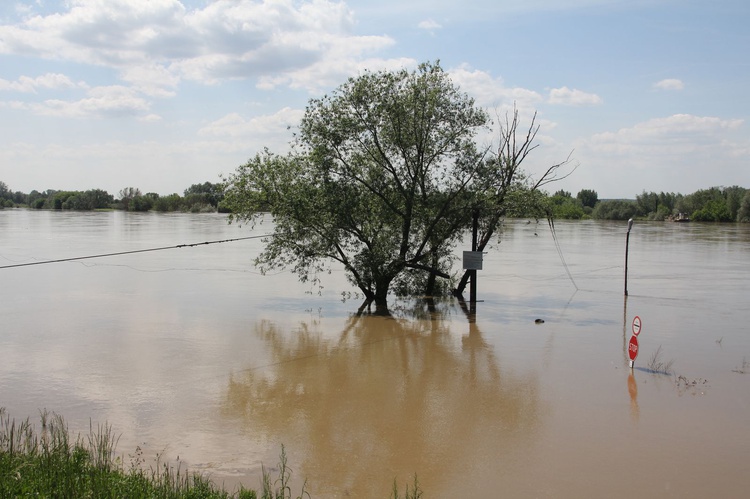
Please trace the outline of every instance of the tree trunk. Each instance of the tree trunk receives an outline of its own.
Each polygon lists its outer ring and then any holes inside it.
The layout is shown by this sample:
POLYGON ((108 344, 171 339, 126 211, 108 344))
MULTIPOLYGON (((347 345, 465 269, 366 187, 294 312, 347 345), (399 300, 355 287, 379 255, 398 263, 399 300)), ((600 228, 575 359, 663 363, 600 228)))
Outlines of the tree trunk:
MULTIPOLYGON (((429 272, 428 278, 425 289, 425 295, 431 297, 435 295, 435 290, 436 280, 437 276, 435 272, 429 272)), ((438 255, 436 251, 431 252, 432 259, 431 263, 433 269, 437 269, 439 264, 439 259, 438 255)))
POLYGON ((390 316, 390 312, 387 305, 387 302, 377 302, 373 299, 366 299, 360 306, 357 311, 357 316, 361 316, 366 314, 371 315, 390 316), (375 306, 375 310, 373 313, 372 308, 373 303, 375 306))
POLYGON ((375 283, 375 290, 374 294, 371 293, 372 297, 369 301, 374 303, 376 308, 375 314, 382 315, 389 315, 387 304, 387 298, 390 286, 394 276, 381 276, 375 283))

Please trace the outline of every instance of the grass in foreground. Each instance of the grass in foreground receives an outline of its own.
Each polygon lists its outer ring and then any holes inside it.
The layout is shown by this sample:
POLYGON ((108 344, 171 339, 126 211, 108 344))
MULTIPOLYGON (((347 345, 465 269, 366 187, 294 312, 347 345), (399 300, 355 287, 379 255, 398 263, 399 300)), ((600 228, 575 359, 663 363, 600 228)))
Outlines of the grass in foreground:
MULTIPOLYGON (((291 473, 282 444, 278 475, 274 480, 263 467, 260 492, 241 487, 234 494, 215 486, 206 476, 162 463, 157 455, 156 466, 144 470, 140 449, 132 456, 129 468, 125 469, 120 459, 114 455, 118 439, 109 425, 91 426, 88 435, 71 440, 68 428, 61 415, 40 411, 41 433, 27 419, 18 423, 7 414, 4 408, 0 406, 0 498, 50 497, 62 498, 201 499, 302 499, 311 497, 304 484, 299 495, 293 496, 290 484, 291 473)), ((415 475, 412 489, 407 483, 403 499, 418 499, 423 497, 415 475)), ((395 480, 391 498, 401 499, 395 480)))
MULTIPOLYGON (((117 440, 109 424, 92 428, 85 438, 78 437, 74 442, 70 440, 68 429, 62 417, 53 413, 41 411, 41 432, 37 432, 28 419, 18 423, 7 415, 5 409, 0 407, 0 497, 113 498, 191 498, 287 499, 293 496, 288 482, 292 473, 286 464, 286 456, 282 445, 279 477, 274 481, 264 469, 262 481, 263 490, 259 493, 242 487, 235 493, 230 493, 216 486, 205 476, 157 461, 156 466, 144 471, 141 459, 136 458, 126 470, 115 456, 117 440)), ((297 498, 310 497, 304 489, 297 498)))

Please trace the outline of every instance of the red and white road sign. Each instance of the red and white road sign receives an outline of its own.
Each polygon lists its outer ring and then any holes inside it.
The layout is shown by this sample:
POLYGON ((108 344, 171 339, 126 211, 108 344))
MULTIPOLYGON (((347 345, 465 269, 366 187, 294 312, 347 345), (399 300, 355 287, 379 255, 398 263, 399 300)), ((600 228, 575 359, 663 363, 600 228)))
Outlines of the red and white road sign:
POLYGON ((641 320, 639 316, 635 316, 632 322, 632 331, 635 336, 638 336, 641 330, 641 320))
POLYGON ((633 361, 637 358, 639 348, 637 336, 633 335, 635 336, 631 336, 628 347, 628 354, 631 361, 633 361))

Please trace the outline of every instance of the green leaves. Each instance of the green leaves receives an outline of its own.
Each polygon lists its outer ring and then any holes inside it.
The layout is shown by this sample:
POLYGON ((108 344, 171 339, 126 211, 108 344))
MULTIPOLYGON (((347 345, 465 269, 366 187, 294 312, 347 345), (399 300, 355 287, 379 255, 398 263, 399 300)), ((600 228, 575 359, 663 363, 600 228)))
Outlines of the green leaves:
POLYGON ((332 260, 342 265, 351 281, 370 299, 384 304, 391 285, 397 282, 398 293, 418 293, 441 288, 435 285, 435 277, 450 278, 452 249, 470 226, 472 211, 483 206, 492 225, 496 226, 506 193, 513 185, 519 163, 533 147, 525 143, 517 158, 484 161, 484 151, 479 151, 473 138, 489 121, 487 113, 459 90, 437 63, 423 63, 415 70, 368 72, 347 81, 332 93, 309 102, 291 155, 279 156, 265 150, 240 168, 227 180, 224 204, 233 211, 233 219, 256 221, 262 211, 270 211, 274 220, 274 233, 257 262, 262 268, 291 267, 303 281, 317 281, 319 275, 332 260))

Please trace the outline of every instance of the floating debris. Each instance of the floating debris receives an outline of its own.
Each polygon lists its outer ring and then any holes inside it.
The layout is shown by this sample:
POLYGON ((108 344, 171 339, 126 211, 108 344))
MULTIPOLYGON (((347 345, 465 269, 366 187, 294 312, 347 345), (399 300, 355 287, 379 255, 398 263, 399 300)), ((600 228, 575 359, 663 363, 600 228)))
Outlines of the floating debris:
POLYGON ((679 396, 685 393, 689 393, 692 395, 705 395, 705 390, 708 386, 708 380, 701 378, 693 379, 691 380, 680 374, 675 380, 679 396))

